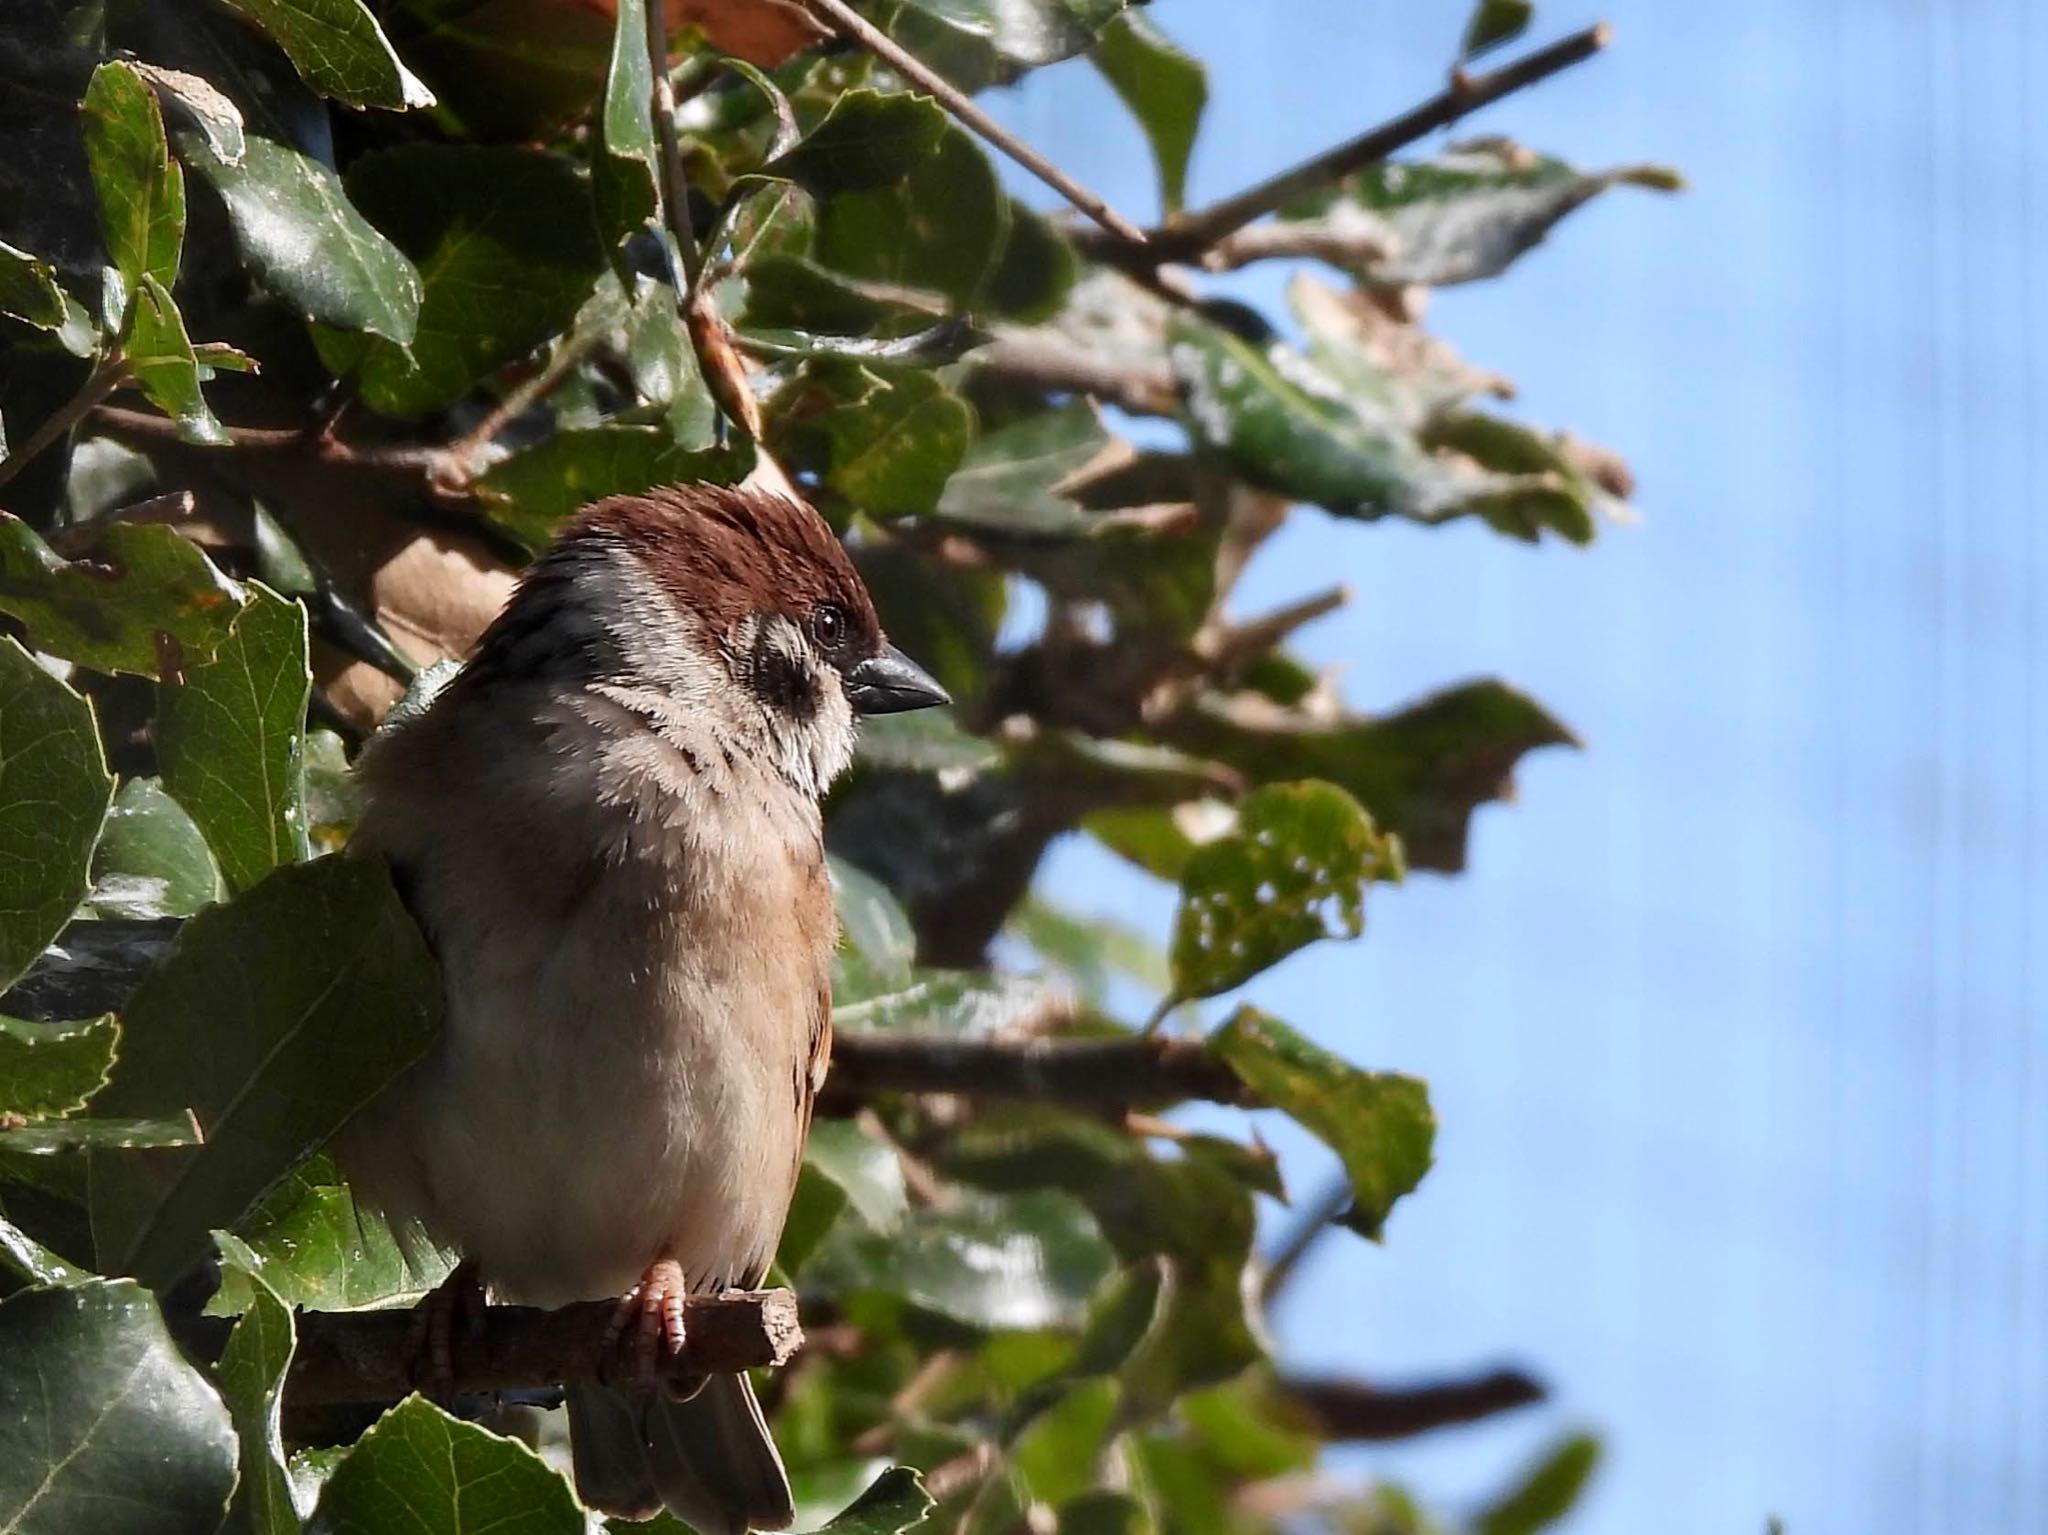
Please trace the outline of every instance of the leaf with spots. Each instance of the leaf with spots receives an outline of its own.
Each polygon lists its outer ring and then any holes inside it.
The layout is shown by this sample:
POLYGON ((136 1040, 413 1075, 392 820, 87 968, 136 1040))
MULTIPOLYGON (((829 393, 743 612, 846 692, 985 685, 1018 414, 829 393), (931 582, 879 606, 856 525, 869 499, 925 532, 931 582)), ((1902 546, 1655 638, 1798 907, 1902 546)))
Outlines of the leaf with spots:
POLYGON ((1261 787, 1242 802, 1235 831, 1195 849, 1186 860, 1171 950, 1174 999, 1192 1000, 1232 989, 1311 942, 1331 937, 1356 937, 1363 929, 1364 890, 1375 880, 1397 880, 1403 871, 1398 843, 1384 834, 1351 796, 1330 783, 1308 782, 1261 787))
POLYGON ((86 156, 99 204, 101 230, 108 255, 132 296, 144 277, 151 277, 167 288, 176 281, 187 215, 182 172, 172 160, 157 99, 136 69, 124 61, 110 61, 95 70, 83 102, 86 156))
POLYGON ((305 608, 252 582, 249 600, 212 661, 188 670, 182 681, 165 682, 159 689, 158 746, 165 787, 200 827, 231 890, 244 890, 277 866, 308 856, 303 774, 304 724, 311 686, 305 608))
POLYGON ((90 704, 46 671, 12 638, 0 638, 0 990, 13 983, 58 934, 87 890, 91 855, 113 791, 90 704))
POLYGON ((1400 1074, 1364 1071, 1321 1049, 1287 1025, 1253 1008, 1243 1007, 1211 1037, 1210 1045, 1266 1104, 1283 1111, 1339 1153, 1350 1182, 1353 1203, 1344 1223, 1376 1241, 1393 1204, 1417 1186, 1432 1165, 1435 1121, 1424 1082, 1400 1074))

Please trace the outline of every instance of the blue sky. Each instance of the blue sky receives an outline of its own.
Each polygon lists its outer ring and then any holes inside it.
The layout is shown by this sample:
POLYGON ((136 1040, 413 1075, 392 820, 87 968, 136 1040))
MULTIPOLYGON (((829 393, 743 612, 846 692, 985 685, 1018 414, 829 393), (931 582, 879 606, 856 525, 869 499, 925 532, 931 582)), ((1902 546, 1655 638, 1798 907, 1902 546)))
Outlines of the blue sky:
MULTIPOLYGON (((1694 189, 1677 200, 1621 190, 1581 213, 1501 281, 1437 295, 1432 324, 1476 362, 1517 379, 1526 416, 1613 445, 1637 468, 1643 521, 1586 551, 1507 544, 1479 530, 1346 525, 1304 512, 1241 590, 1246 612, 1344 578, 1357 600, 1304 640, 1360 707, 1383 708, 1453 679, 1497 673, 1543 697, 1589 744, 1528 762, 1519 803, 1478 817, 1469 874, 1379 893, 1362 944, 1310 950, 1250 994, 1360 1061, 1429 1076, 1443 1125, 1438 1170, 1393 1219, 1385 1248, 1330 1241, 1276 1318, 1284 1351, 1393 1381, 1513 1360, 1553 1383, 1551 1407, 1346 1463, 1405 1479, 1450 1509, 1472 1506, 1567 1425, 1601 1429, 1610 1453, 1575 1531, 1758 1531, 1773 1512, 1797 1535, 2038 1531, 2048 1527, 2048 835, 2043 539, 2037 510, 2048 315, 2032 277, 2048 257, 2048 21, 2019 0, 1736 0, 1714 7, 1538 5, 1537 42, 1604 15, 1618 26, 1611 53, 1468 123, 1592 165, 1653 158, 1682 166, 1694 189)), ((1228 192, 1434 90, 1463 20, 1462 3, 1158 0, 1154 19, 1212 63, 1212 102, 1194 166, 1193 200, 1228 192)), ((1152 211, 1143 144, 1084 65, 1066 65, 1001 101, 1002 116, 1124 209, 1152 211)), ((1077 842, 1050 865, 1052 894, 1165 931, 1171 896, 1077 842)), ((1280 1136, 1296 1188, 1320 1183, 1318 1148, 1280 1136)), ((1282 273, 1252 273, 1236 290, 1278 317, 1282 273)))

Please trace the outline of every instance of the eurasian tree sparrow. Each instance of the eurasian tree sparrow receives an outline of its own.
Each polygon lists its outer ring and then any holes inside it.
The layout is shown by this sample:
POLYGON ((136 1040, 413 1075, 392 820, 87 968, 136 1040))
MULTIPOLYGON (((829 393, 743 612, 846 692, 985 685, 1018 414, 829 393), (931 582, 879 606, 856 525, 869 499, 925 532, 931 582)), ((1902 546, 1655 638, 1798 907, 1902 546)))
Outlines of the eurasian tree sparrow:
MULTIPOLYGON (((464 1255, 466 1273, 501 1299, 542 1306, 623 1295, 621 1322, 643 1341, 648 1380, 657 1347, 679 1345, 682 1293, 759 1284, 777 1249, 830 1049, 830 960, 837 932, 818 801, 853 756, 857 716, 944 703, 941 687, 886 642, 865 587, 831 531, 811 508, 770 493, 696 486, 603 501, 580 513, 528 572, 465 668, 423 712, 376 737, 359 764, 367 805, 352 847, 385 859, 445 969, 447 1028, 431 1054, 344 1132, 339 1153, 364 1200, 464 1255)), ((719 1376, 688 1400, 606 1387, 570 1391, 573 1459, 580 1495, 602 1511, 645 1517, 665 1505, 707 1535, 787 1526, 794 1515, 786 1475, 745 1376, 719 1376)))

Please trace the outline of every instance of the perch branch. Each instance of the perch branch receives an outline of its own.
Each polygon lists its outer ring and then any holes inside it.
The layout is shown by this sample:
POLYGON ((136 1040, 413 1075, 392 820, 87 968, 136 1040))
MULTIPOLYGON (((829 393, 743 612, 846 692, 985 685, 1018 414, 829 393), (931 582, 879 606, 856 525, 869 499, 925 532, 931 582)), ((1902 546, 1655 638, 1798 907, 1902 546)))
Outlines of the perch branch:
POLYGON ((1074 1106, 1116 1108, 1157 1106, 1196 1099, 1245 1106, 1257 1101, 1228 1065, 1208 1053, 1199 1042, 1158 1038, 959 1039, 921 1034, 842 1034, 835 1044, 832 1067, 820 1104, 820 1112, 844 1115, 882 1093, 942 1093, 981 1098, 1040 1098, 1074 1106))
MULTIPOLYGON (((512 1306, 486 1306, 474 1334, 459 1328, 453 1341, 454 1393, 472 1395, 600 1382, 616 1363, 603 1347, 605 1331, 616 1312, 616 1302, 595 1300, 548 1311, 512 1306)), ((298 1315, 299 1340, 286 1387, 286 1400, 294 1410, 328 1404, 393 1402, 415 1390, 414 1312, 404 1308, 350 1312, 308 1312, 298 1315)), ((674 1371, 678 1382, 692 1375, 727 1374, 784 1364, 804 1343, 794 1294, 781 1289, 690 1295, 684 1302, 686 1344, 674 1371)), ((229 1319, 201 1318, 192 1324, 188 1341, 195 1350, 214 1358, 226 1342, 229 1319)))
POLYGON ((1278 1383, 1281 1392, 1315 1421, 1323 1437, 1331 1441, 1372 1442, 1406 1439, 1440 1428, 1477 1421, 1501 1412, 1543 1401, 1547 1393, 1541 1384, 1523 1372, 1509 1368, 1470 1379, 1396 1389, 1377 1387, 1346 1379, 1311 1377, 1287 1378, 1278 1383))
POLYGON ((966 126, 1054 190, 1119 241, 1131 246, 1144 246, 1147 236, 1135 225, 1118 213, 1100 196, 1088 190, 989 117, 971 99, 909 53, 842 0, 802 0, 805 5, 827 26, 852 38, 940 104, 966 126))
POLYGON ((1115 242, 1095 237, 1078 240, 1088 253, 1134 265, 1196 259, 1246 226, 1299 196, 1378 162, 1473 112, 1595 56, 1611 42, 1611 28, 1600 22, 1489 73, 1474 76, 1457 73, 1442 92, 1385 123, 1232 196, 1177 217, 1149 232, 1141 246, 1119 250, 1115 242))

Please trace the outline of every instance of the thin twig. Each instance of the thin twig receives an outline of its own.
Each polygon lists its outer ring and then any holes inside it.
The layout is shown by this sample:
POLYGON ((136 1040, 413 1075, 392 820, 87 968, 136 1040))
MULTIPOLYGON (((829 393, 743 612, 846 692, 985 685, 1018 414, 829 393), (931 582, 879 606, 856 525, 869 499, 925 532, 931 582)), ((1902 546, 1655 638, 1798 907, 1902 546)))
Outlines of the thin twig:
POLYGON ((848 1114, 884 1092, 941 1093, 986 1098, 1027 1098, 1091 1107, 1155 1107, 1194 1099, 1246 1106, 1256 1101, 1234 1071, 1199 1042, 1150 1038, 961 1039, 918 1034, 848 1033, 839 1037, 819 1112, 848 1114))
POLYGON ((1590 58, 1610 44, 1612 28, 1601 22, 1484 75, 1456 74, 1444 91, 1384 124, 1221 201, 1178 216, 1146 234, 1144 243, 1121 250, 1100 240, 1082 241, 1091 254, 1123 257, 1132 265, 1196 259, 1238 230, 1304 194, 1388 157, 1468 114, 1590 58))
POLYGON ((601 334, 595 326, 588 330, 567 335, 544 366, 512 389, 468 432, 447 446, 446 456, 466 474, 479 453, 491 443, 507 425, 555 390, 596 344, 601 334))
POLYGON ((1349 1176, 1338 1174, 1312 1204, 1302 1209, 1289 1233, 1282 1240, 1266 1267, 1261 1287, 1263 1301, 1270 1308, 1298 1272, 1303 1261, 1316 1244, 1333 1228, 1333 1224, 1350 1204, 1353 1196, 1349 1176))
POLYGON ((645 0, 646 44, 653 86, 649 106, 658 141, 658 189, 666 226, 674 244, 680 271, 676 289, 679 297, 694 290, 699 266, 699 255, 688 209, 687 191, 675 123, 677 105, 673 81, 669 70, 666 7, 662 0, 645 0))
POLYGON ((1348 587, 1339 585, 1237 625, 1219 627, 1196 636, 1196 648, 1217 668, 1228 669, 1270 653, 1300 629, 1346 606, 1352 596, 1348 587))
POLYGON ((821 20, 848 35, 934 99, 961 122, 1058 193, 1113 236, 1131 246, 1143 246, 1147 237, 1136 225, 1115 211, 1103 198, 1080 185, 1058 167, 996 123, 969 98, 883 33, 843 0, 802 0, 821 20))
POLYGON ((99 364, 89 375, 75 395, 36 428, 20 447, 0 461, 0 485, 10 481, 35 457, 66 434, 88 413, 128 378, 128 366, 125 358, 115 356, 99 364))
POLYGON ((1329 1441, 1379 1442, 1409 1438, 1440 1428, 1473 1422, 1502 1412, 1544 1401, 1547 1392, 1539 1382, 1519 1370, 1507 1369, 1470 1379, 1403 1388, 1381 1388, 1350 1380, 1312 1377, 1285 1378, 1276 1385, 1284 1396, 1314 1419, 1322 1437, 1329 1441))

